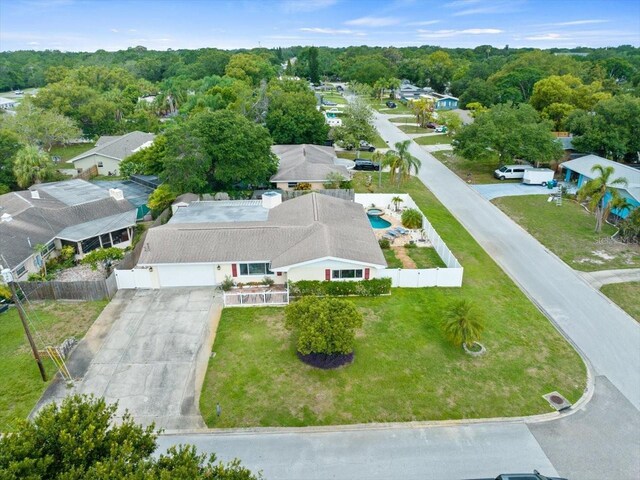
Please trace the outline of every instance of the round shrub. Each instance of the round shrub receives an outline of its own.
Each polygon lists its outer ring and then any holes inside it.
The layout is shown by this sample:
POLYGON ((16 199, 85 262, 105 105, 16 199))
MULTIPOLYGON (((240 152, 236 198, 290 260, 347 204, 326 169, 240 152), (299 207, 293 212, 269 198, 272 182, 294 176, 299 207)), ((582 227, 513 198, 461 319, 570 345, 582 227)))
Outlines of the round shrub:
POLYGON ((417 229, 422 227, 422 220, 423 218, 421 212, 416 209, 411 208, 403 211, 402 213, 401 220, 404 227, 411 229, 417 229))

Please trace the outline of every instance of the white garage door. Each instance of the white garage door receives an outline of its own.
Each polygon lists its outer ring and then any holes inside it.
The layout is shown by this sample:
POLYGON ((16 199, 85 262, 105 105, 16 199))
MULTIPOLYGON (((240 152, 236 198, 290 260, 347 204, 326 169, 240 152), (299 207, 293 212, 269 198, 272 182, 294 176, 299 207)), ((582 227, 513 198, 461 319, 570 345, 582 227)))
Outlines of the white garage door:
POLYGON ((159 276, 160 287, 211 286, 216 285, 215 278, 215 266, 212 264, 203 264, 201 265, 162 265, 157 267, 159 276))

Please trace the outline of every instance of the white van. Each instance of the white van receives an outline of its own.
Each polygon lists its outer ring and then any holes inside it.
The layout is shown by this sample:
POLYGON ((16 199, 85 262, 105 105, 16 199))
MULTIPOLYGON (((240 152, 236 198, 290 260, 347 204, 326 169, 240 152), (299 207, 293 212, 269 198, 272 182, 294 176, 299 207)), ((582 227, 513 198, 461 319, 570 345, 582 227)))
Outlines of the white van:
POLYGON ((511 179, 523 179, 525 170, 529 170, 535 167, 523 165, 506 165, 494 171, 494 177, 500 180, 511 179))

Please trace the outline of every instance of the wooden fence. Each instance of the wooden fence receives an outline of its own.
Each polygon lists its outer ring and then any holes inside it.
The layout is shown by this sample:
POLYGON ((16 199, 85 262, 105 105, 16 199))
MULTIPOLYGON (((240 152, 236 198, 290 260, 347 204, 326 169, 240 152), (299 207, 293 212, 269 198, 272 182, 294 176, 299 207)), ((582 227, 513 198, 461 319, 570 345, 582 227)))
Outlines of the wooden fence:
POLYGON ((17 288, 18 292, 22 291, 30 300, 94 300, 111 299, 117 291, 117 286, 114 272, 107 279, 88 281, 60 282, 61 281, 47 281, 17 282, 17 288))
POLYGON ((94 177, 98 175, 98 166, 94 165, 82 171, 83 172, 78 173, 76 178, 82 179, 87 181, 94 177))

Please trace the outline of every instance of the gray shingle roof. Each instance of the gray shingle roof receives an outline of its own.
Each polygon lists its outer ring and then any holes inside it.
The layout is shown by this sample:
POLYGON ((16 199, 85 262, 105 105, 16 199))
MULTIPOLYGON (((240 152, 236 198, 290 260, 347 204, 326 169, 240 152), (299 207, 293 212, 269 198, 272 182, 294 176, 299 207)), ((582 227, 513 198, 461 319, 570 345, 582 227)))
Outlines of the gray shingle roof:
POLYGON ((346 179, 350 178, 349 171, 344 165, 344 160, 336 157, 333 147, 322 146, 307 144, 301 145, 276 145, 272 146, 272 151, 279 157, 279 163, 278 172, 270 178, 270 182, 324 182, 329 174, 334 172, 340 174, 346 179))
POLYGON ((71 159, 72 163, 92 155, 97 154, 120 161, 131 155, 136 150, 148 142, 152 142, 155 138, 154 134, 136 131, 120 136, 106 136, 99 139, 94 148, 71 159))
MULTIPOLYGON (((0 253, 3 259, 0 263, 7 263, 12 269, 33 254, 33 245, 48 243, 68 228, 75 227, 68 233, 77 236, 79 232, 84 231, 86 235, 82 238, 68 237, 73 240, 80 240, 104 233, 105 229, 114 230, 135 224, 136 210, 132 204, 125 200, 118 201, 112 198, 105 191, 106 197, 69 206, 48 193, 38 185, 39 199, 31 198, 31 191, 13 192, 0 196, 0 214, 7 213, 12 216, 12 221, 0 223, 0 253)), ((81 180, 74 180, 71 182, 83 182, 92 187, 99 188, 81 180)))
POLYGON ((561 167, 565 169, 569 169, 590 178, 594 178, 595 174, 591 170, 593 166, 598 164, 604 167, 613 167, 614 171, 611 177, 613 179, 622 177, 626 179, 628 183, 627 187, 617 187, 628 192, 634 198, 640 202, 640 170, 634 168, 626 165, 603 158, 596 155, 588 155, 562 163, 561 167))
POLYGON ((262 222, 187 224, 169 224, 150 229, 147 234, 144 248, 139 261, 139 265, 149 265, 171 263, 204 263, 246 261, 270 261, 273 269, 281 268, 326 257, 338 258, 373 265, 386 266, 385 260, 363 208, 360 204, 314 193, 287 201, 269 211, 268 221, 262 222))

